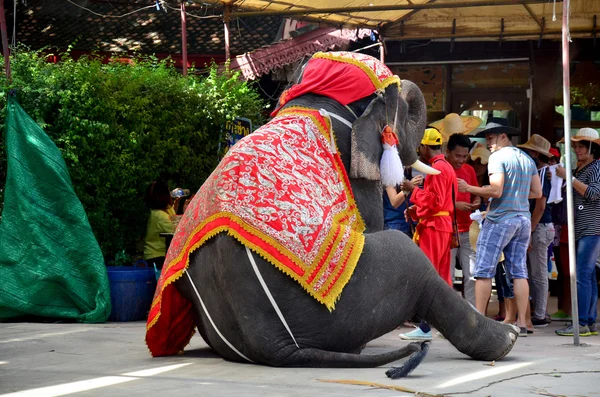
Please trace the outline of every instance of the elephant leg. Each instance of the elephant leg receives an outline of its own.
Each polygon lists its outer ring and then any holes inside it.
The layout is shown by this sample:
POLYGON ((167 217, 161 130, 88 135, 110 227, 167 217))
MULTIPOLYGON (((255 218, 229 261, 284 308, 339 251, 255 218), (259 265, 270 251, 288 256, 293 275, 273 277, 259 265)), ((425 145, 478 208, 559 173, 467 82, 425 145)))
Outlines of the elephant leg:
POLYGON ((475 359, 484 360, 499 360, 508 354, 512 348, 518 336, 518 329, 514 326, 493 320, 482 315, 470 304, 458 295, 439 277, 429 280, 425 288, 430 291, 429 298, 423 304, 418 312, 419 316, 424 319, 437 329, 452 344, 460 351, 475 359))
POLYGON ((400 232, 389 230, 367 235, 364 251, 352 279, 365 280, 359 284, 350 283, 345 289, 335 311, 347 312, 359 306, 361 315, 347 320, 346 324, 355 324, 359 328, 378 331, 371 335, 371 339, 390 331, 415 314, 436 328, 460 351, 475 359, 488 360, 498 360, 505 356, 512 348, 518 336, 518 330, 513 326, 497 322, 480 314, 466 301, 457 294, 437 273, 422 251, 400 232), (371 307, 363 307, 363 302, 367 302, 371 307))

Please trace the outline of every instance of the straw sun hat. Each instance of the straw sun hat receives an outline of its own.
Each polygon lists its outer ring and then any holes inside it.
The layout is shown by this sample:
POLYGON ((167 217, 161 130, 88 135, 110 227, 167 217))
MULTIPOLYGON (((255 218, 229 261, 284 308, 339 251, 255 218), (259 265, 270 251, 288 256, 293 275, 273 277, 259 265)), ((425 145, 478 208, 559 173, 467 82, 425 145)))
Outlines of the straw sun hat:
MULTIPOLYGON (((578 130, 576 134, 571 137, 571 141, 576 142, 583 141, 587 141, 595 143, 600 145, 600 135, 596 129, 586 127, 578 130)), ((558 142, 560 143, 564 142, 564 137, 558 142)))
POLYGON ((516 145, 520 148, 527 149, 540 153, 548 157, 553 157, 553 153, 550 153, 551 146, 550 142, 541 136, 537 134, 533 134, 527 142, 520 145, 516 145))
POLYGON ((480 159, 481 164, 485 165, 488 164, 489 158, 491 154, 491 153, 485 146, 481 145, 476 145, 473 149, 470 154, 471 160, 475 161, 478 159, 480 159))
POLYGON ((475 116, 461 116, 456 113, 450 113, 444 117, 444 119, 433 122, 430 125, 436 128, 441 132, 444 141, 448 141, 449 137, 453 134, 457 133, 462 134, 468 134, 477 128, 481 124, 482 120, 475 116))

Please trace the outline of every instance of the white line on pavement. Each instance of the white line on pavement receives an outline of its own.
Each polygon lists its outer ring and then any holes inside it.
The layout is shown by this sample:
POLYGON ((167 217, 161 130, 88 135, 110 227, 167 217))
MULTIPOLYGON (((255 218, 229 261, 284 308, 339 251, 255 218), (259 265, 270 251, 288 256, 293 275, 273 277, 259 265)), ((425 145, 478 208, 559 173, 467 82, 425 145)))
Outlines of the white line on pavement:
POLYGON ((5 343, 21 342, 26 341, 38 339, 43 339, 51 337, 58 336, 66 335, 75 333, 86 332, 92 330, 91 328, 86 328, 84 329, 78 329, 66 331, 50 333, 43 333, 30 336, 21 338, 8 339, 4 340, 0 340, 0 344, 5 343))
POLYGON ((114 385, 132 381, 169 371, 188 365, 192 363, 183 363, 179 364, 132 372, 117 376, 109 376, 58 385, 27 390, 6 394, 0 395, 0 397, 56 397, 114 385))
POLYGON ((440 385, 436 386, 436 388, 443 388, 453 386, 475 380, 482 379, 488 377, 493 376, 515 370, 533 364, 533 362, 524 362, 526 363, 521 363, 503 366, 499 365, 490 369, 477 372, 471 374, 456 378, 440 385))

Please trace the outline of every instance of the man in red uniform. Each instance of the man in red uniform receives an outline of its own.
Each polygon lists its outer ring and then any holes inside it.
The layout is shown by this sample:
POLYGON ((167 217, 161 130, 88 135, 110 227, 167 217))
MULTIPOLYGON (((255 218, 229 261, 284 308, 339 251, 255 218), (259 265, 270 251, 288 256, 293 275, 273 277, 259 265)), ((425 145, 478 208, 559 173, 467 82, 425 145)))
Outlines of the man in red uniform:
MULTIPOLYGON (((469 215, 475 210, 480 208, 481 200, 479 197, 467 192, 459 192, 455 191, 455 198, 456 220, 458 228, 460 247, 451 251, 451 259, 450 272, 454 272, 456 257, 458 255, 463 277, 462 279, 463 297, 475 307, 475 281, 472 275, 475 263, 475 253, 472 248, 469 239, 469 231, 472 221, 469 215)), ((445 158, 453 167, 457 177, 467 181, 470 185, 479 186, 476 174, 473 168, 466 161, 469 155, 469 150, 471 142, 467 136, 462 134, 454 134, 449 137, 446 149, 445 158)))
MULTIPOLYGON (((452 198, 452 189, 457 194, 458 188, 456 175, 453 168, 441 152, 442 136, 436 128, 426 128, 419 150, 422 157, 429 162, 434 169, 441 172, 437 175, 427 175, 422 189, 415 189, 414 185, 409 182, 403 184, 402 190, 413 191, 411 199, 413 205, 407 209, 407 216, 418 222, 414 240, 429 259, 440 276, 452 287, 452 279, 450 273, 450 255, 453 227, 453 216, 454 206, 452 198)), ((427 323, 421 321, 420 327, 406 334, 400 334, 400 338, 407 340, 431 340, 431 329, 427 323)))

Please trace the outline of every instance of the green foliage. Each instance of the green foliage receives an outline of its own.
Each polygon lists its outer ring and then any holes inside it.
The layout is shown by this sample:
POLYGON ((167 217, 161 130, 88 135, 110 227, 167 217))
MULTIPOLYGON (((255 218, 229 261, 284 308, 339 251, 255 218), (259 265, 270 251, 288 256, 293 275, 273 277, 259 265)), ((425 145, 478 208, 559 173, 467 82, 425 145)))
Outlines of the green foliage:
POLYGON ((120 251, 115 254, 115 258, 113 261, 109 262, 110 265, 117 266, 123 266, 130 265, 134 262, 132 256, 126 253, 125 250, 121 250, 123 251, 120 251))
POLYGON ((571 103, 579 105, 583 108, 588 110, 592 108, 600 108, 600 85, 596 85, 591 83, 580 86, 571 86, 570 90, 571 96, 571 103))
MULTIPOLYGON (((69 169, 75 190, 87 213, 93 230, 105 256, 110 259, 119 251, 136 252, 136 245, 144 235, 148 213, 143 200, 148 183, 161 178, 168 181, 171 187, 183 187, 196 191, 218 163, 218 149, 226 120, 239 116, 251 119, 256 126, 264 121, 265 103, 249 84, 240 80, 238 74, 218 71, 215 65, 211 66, 207 75, 182 77, 168 61, 160 61, 153 57, 136 58, 131 64, 116 62, 103 64, 100 58, 92 56, 75 60, 65 53, 58 64, 48 63, 44 52, 32 52, 22 48, 12 52, 13 83, 9 86, 3 81, 4 88, 16 88, 18 100, 31 117, 42 126, 60 149, 69 169)), ((0 151, 0 204, 3 200, 1 189, 6 181, 6 158, 3 145, 0 151)), ((1 97, 0 102, 2 109, 6 107, 6 97, 1 97)), ((5 115, 3 110, 0 120, 3 125, 5 115)))

